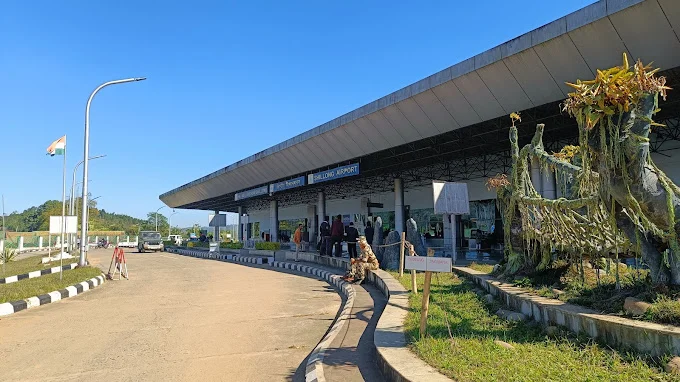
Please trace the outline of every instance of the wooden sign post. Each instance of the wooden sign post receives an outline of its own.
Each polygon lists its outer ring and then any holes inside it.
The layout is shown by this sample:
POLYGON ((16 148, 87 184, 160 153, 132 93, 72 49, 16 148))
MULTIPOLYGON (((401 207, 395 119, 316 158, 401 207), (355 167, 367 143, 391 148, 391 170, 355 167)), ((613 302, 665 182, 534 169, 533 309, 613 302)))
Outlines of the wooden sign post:
POLYGON ((416 272, 415 270, 411 270, 411 275, 412 293, 415 293, 413 294, 418 295, 417 280, 416 276, 416 272))
POLYGON ((434 272, 443 272, 450 273, 452 270, 452 265, 451 258, 438 257, 434 257, 434 249, 428 249, 428 256, 426 257, 410 256, 406 257, 405 268, 410 269, 414 272, 417 270, 425 271, 425 278, 422 303, 420 325, 420 335, 421 339, 425 335, 427 319, 429 307, 429 299, 432 274, 434 272))
POLYGON ((401 235, 400 257, 399 276, 400 278, 403 277, 404 263, 405 242, 406 240, 406 232, 402 232, 401 235))

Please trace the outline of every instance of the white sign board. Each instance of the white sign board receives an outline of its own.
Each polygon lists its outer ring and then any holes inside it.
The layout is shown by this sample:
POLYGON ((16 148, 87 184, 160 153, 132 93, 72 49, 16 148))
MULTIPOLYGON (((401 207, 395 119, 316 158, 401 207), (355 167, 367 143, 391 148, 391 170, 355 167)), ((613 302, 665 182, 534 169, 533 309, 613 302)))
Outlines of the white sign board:
POLYGON ((469 214, 469 200, 467 184, 465 183, 458 183, 437 181, 433 181, 433 189, 434 211, 435 214, 449 214, 460 215, 469 214))
POLYGON ((438 272, 444 272, 448 273, 452 272, 452 259, 447 257, 427 257, 427 271, 438 272))
POLYGON ((437 272, 441 272, 450 273, 452 270, 452 259, 447 257, 433 257, 411 256, 405 256, 405 269, 423 271, 437 272))
MULTIPOLYGON (((61 234, 62 230, 62 216, 50 216, 49 233, 54 235, 61 234)), ((77 216, 66 216, 66 225, 64 233, 67 234, 74 234, 78 232, 77 227, 77 216)))
POLYGON ((404 265, 405 269, 421 271, 426 271, 426 261, 427 257, 417 256, 405 256, 405 263, 404 265))
POLYGON ((209 217, 209 227, 226 227, 226 214, 210 214, 209 217))

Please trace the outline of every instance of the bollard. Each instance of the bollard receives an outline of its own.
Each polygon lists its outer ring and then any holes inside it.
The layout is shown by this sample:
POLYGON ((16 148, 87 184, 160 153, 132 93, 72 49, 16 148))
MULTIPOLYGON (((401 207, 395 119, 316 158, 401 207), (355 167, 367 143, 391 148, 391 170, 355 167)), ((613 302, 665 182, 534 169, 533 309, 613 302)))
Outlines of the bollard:
POLYGON ((42 251, 43 247, 43 237, 39 237, 38 243, 39 249, 41 249, 42 251))
POLYGON ((18 240, 17 252, 22 252, 24 248, 24 240, 23 236, 20 236, 18 240))
POLYGON ((4 240, 0 240, 0 252, 3 252, 4 250, 4 240))

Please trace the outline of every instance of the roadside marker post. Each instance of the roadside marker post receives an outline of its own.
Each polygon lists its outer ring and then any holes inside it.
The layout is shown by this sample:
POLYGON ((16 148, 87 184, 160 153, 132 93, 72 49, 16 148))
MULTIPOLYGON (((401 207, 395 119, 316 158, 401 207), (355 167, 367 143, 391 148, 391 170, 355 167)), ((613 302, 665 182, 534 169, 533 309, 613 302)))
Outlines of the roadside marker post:
POLYGON ((443 257, 434 257, 434 249, 428 248, 427 257, 409 256, 405 258, 405 268, 412 270, 412 276, 416 270, 425 271, 425 277, 420 322, 420 331, 419 329, 420 338, 424 337, 426 330, 427 319, 429 307, 429 299, 432 274, 434 272, 443 272, 448 273, 452 272, 452 259, 443 257))

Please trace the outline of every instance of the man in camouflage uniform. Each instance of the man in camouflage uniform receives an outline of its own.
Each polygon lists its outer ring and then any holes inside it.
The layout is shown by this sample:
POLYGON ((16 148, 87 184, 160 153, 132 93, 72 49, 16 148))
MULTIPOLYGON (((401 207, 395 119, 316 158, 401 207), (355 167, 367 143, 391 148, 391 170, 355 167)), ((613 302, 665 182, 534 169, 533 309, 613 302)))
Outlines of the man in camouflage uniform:
POLYGON ((363 235, 359 240, 360 251, 361 255, 357 258, 352 260, 352 264, 350 269, 344 279, 349 282, 354 282, 361 283, 365 279, 367 270, 376 270, 380 267, 378 261, 365 237, 363 235))

